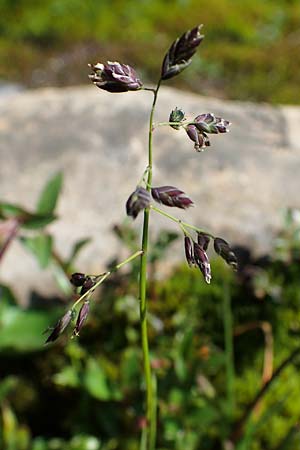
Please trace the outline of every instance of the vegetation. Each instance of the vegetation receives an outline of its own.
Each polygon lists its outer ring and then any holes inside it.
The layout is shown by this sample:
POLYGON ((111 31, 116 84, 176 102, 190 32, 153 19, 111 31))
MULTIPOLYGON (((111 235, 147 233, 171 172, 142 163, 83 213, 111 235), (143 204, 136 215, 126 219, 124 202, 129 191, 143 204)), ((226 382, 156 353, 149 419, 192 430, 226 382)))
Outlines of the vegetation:
MULTIPOLYGON (((159 281, 156 276, 159 261, 177 236, 173 233, 164 232, 154 239, 150 256, 152 277, 148 288, 151 299, 150 338, 152 367, 158 380, 159 394, 159 418, 158 449, 197 450, 219 448, 230 437, 235 436, 237 450, 294 450, 299 444, 300 437, 298 428, 300 409, 296 399, 300 394, 299 373, 299 335, 300 331, 299 292, 300 225, 298 211, 287 211, 284 229, 274 240, 274 249, 270 255, 255 260, 248 249, 236 248, 241 267, 237 277, 219 260, 212 263, 214 282, 210 287, 200 280, 198 272, 189 270, 186 265, 178 267, 168 278, 159 281), (253 408, 248 408, 255 396, 284 361, 288 362, 253 408), (247 410, 250 414, 240 428, 240 420, 247 410), (234 355, 228 345, 233 335, 234 355)), ((139 343, 139 312, 136 300, 138 264, 134 259, 125 273, 117 272, 103 286, 79 339, 62 338, 56 346, 45 347, 42 333, 51 321, 61 316, 65 308, 64 272, 72 259, 70 271, 74 270, 76 253, 82 245, 77 243, 70 258, 64 262, 55 251, 53 238, 50 245, 37 236, 45 234, 46 222, 41 223, 30 237, 36 245, 26 245, 40 264, 52 270, 62 289, 62 302, 47 302, 37 299, 24 310, 19 306, 12 289, 1 285, 0 324, 0 355, 1 363, 0 386, 0 447, 6 450, 135 450, 139 448, 139 431, 144 422, 142 398, 140 392, 141 349, 139 343)), ((43 198, 54 208, 44 212, 52 219, 61 181, 59 173, 48 182, 38 201, 39 208, 43 211, 43 198)), ((114 228, 121 243, 131 250, 137 244, 138 235, 127 224, 114 228)), ((23 243, 26 231, 18 230, 18 237, 23 243)), ((29 225, 37 224, 31 215, 29 225)))
POLYGON ((157 0, 137 2, 133 0, 85 0, 0 0, 0 76, 5 79, 19 81, 30 86, 72 84, 86 81, 86 64, 93 59, 110 60, 112 53, 117 60, 127 62, 144 71, 143 76, 154 82, 160 65, 155 56, 168 47, 170 41, 184 29, 190 29, 194 24, 195 18, 205 24, 206 43, 200 56, 195 57, 192 69, 184 74, 182 78, 173 82, 174 86, 202 93, 234 99, 261 101, 276 103, 300 103, 300 72, 299 31, 300 5, 298 0, 245 0, 241 2, 229 0, 157 0), (143 58, 147 47, 147 59, 143 58))
POLYGON ((210 134, 226 134, 231 123, 211 113, 202 113, 189 121, 178 107, 171 111, 168 122, 154 123, 154 112, 161 84, 179 74, 188 67, 203 38, 200 25, 188 30, 173 42, 164 57, 156 87, 147 87, 131 66, 117 62, 90 64, 90 79, 99 88, 112 93, 146 90, 153 95, 150 112, 146 169, 126 203, 126 213, 134 220, 140 212, 144 217, 141 243, 131 226, 116 226, 115 232, 131 255, 119 262, 118 256, 103 273, 95 275, 75 271, 76 256, 89 239, 76 242, 69 256, 64 259, 58 254, 46 225, 56 220, 55 211, 63 180, 61 173, 55 174, 44 187, 34 210, 29 211, 21 206, 0 202, 0 259, 4 257, 14 239, 18 239, 34 255, 41 267, 53 269, 68 308, 36 300, 25 310, 21 310, 10 286, 0 286, 0 346, 2 371, 0 380, 1 420, 0 444, 7 450, 92 450, 165 450, 169 449, 210 450, 268 450, 293 449, 299 437, 299 410, 294 400, 300 390, 296 375, 300 352, 297 340, 299 332, 297 283, 299 278, 300 229, 298 212, 288 210, 285 229, 278 237, 272 256, 255 260, 248 249, 230 247, 226 241, 155 206, 154 201, 168 207, 189 208, 194 202, 176 186, 152 186, 153 155, 152 138, 154 127, 165 126, 184 130, 198 153, 210 146, 210 134), (168 279, 158 281, 155 275, 157 266, 167 248, 178 237, 176 233, 163 232, 148 246, 150 238, 149 216, 155 213, 177 223, 189 269, 179 267, 168 279), (207 252, 212 248, 232 269, 239 270, 237 278, 218 260, 211 266, 207 252), (58 340, 66 345, 44 346, 41 341, 42 329, 54 319, 54 328, 46 328, 45 345, 58 340), (99 303, 95 302, 94 290, 103 284, 99 303), (212 271, 215 283, 209 287, 212 271), (200 274, 206 283, 199 283, 200 274), (126 277, 120 270, 127 268, 126 277), (289 383, 281 383, 288 376, 289 383), (250 346, 248 336, 253 336, 250 346), (83 327, 87 319, 89 326, 83 327))

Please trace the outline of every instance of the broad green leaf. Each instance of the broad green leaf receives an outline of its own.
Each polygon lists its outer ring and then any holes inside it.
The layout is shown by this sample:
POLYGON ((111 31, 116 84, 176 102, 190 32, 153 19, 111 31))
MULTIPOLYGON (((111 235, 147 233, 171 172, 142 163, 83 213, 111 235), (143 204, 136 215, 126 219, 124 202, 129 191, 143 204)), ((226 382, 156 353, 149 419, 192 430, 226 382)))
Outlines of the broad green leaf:
POLYGON ((0 351, 7 350, 12 350, 20 352, 25 352, 38 350, 44 348, 45 337, 43 334, 45 330, 57 320, 57 312, 53 312, 36 310, 22 310, 18 307, 8 307, 1 311, 0 320, 1 325, 0 330, 0 351))
POLYGON ((38 229, 44 227, 56 219, 56 216, 50 212, 48 213, 41 213, 35 214, 31 213, 19 206, 14 204, 6 203, 0 203, 0 219, 5 219, 3 220, 14 218, 19 219, 22 228, 31 229, 38 229))
POLYGON ((44 228, 44 227, 52 222, 57 218, 55 215, 51 214, 42 215, 36 214, 29 214, 26 219, 22 225, 22 228, 29 229, 34 229, 32 230, 39 229, 44 228))
POLYGON ((85 375, 84 376, 84 384, 86 388, 90 395, 100 400, 108 400, 112 398, 111 392, 109 388, 106 375, 99 362, 93 359, 89 359, 87 362, 85 375))
POLYGON ((2 202, 0 204, 0 218, 2 219, 6 219, 25 216, 29 213, 28 212, 18 205, 2 202))
POLYGON ((21 237, 20 239, 23 245, 33 253, 37 260, 41 268, 46 268, 49 264, 51 260, 51 254, 52 250, 53 240, 52 236, 45 234, 41 234, 34 237, 21 237))
POLYGON ((42 214, 48 214, 52 213, 55 209, 56 205, 61 189, 63 180, 63 176, 62 172, 58 172, 49 180, 43 189, 37 203, 37 213, 42 214))

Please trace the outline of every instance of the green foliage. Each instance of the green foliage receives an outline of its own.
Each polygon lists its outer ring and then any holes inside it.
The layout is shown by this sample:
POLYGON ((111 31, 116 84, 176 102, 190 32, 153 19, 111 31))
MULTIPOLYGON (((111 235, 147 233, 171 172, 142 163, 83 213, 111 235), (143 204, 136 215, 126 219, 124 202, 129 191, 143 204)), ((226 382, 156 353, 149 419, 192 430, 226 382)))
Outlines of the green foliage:
MULTIPOLYGON (((290 236, 298 236, 295 213, 283 234, 290 249, 288 263, 281 264, 282 252, 275 250, 270 263, 262 269, 249 260, 260 277, 262 270, 271 280, 264 292, 255 275, 250 284, 237 283, 232 273, 221 260, 213 262, 214 283, 209 287, 203 282, 198 270, 180 266, 170 277, 158 282, 154 280, 149 288, 151 292, 150 343, 152 350, 152 364, 158 381, 159 415, 159 449, 211 450, 220 447, 235 427, 235 420, 239 419, 261 386, 260 376, 265 348, 261 333, 254 330, 234 338, 235 350, 235 368, 234 387, 236 404, 232 419, 227 415, 228 401, 224 378, 226 358, 223 324, 223 307, 224 279, 230 289, 234 329, 239 325, 259 320, 267 321, 272 325, 275 347, 275 367, 279 365, 297 345, 298 337, 297 318, 299 307, 295 295, 298 291, 299 265, 293 257, 299 240, 291 241, 290 236), (280 303, 269 287, 275 280, 280 289, 280 303)), ((141 352, 138 346, 139 332, 138 307, 134 281, 131 286, 117 273, 103 287, 101 301, 94 304, 87 325, 82 331, 80 339, 66 341, 63 346, 43 347, 41 333, 48 323, 60 316, 62 312, 30 309, 21 311, 14 302, 13 295, 8 289, 4 290, 6 299, 1 310, 0 354, 4 369, 1 377, 0 390, 2 422, 6 428, 2 442, 10 443, 12 450, 88 449, 90 444, 101 450, 138 450, 138 431, 136 427, 142 410, 142 400, 140 396, 140 378, 141 352), (45 407, 51 418, 54 437, 44 436, 43 417, 45 407), (13 392, 22 392, 24 382, 29 387, 32 370, 38 377, 26 395, 14 396, 13 392), (46 403, 49 394, 55 403, 46 403), (11 359, 11 351, 15 356, 16 365, 11 359), (34 403, 37 396, 40 403, 34 403)), ((299 397, 298 364, 296 360, 281 375, 263 398, 258 410, 251 415, 237 446, 237 450, 272 450, 280 444, 286 450, 294 449, 299 437, 296 424, 300 416, 299 404, 294 399, 299 397)))
POLYGON ((43 332, 48 328, 49 320, 54 321, 57 316, 57 312, 53 311, 25 310, 20 309, 20 307, 10 305, 0 309, 0 321, 1 325, 0 332, 0 351, 27 352, 41 349, 44 343, 43 332))
MULTIPOLYGON (((59 256, 54 247, 53 238, 50 234, 45 231, 46 226, 56 220, 55 209, 62 189, 63 177, 62 173, 58 172, 47 181, 40 194, 35 212, 30 212, 18 205, 0 201, 0 219, 7 228, 7 232, 3 231, 4 235, 0 242, 0 259, 9 248, 6 241, 10 243, 13 239, 18 238, 24 247, 30 251, 36 259, 41 268, 44 269, 50 266, 53 272, 54 277, 61 291, 66 295, 70 295, 72 293, 69 281, 69 276, 74 270, 74 266, 76 259, 85 246, 90 242, 89 238, 81 239, 74 243, 68 258, 64 259, 59 256), (29 229, 29 235, 26 233, 29 229)), ((5 299, 9 295, 7 289, 3 287, 3 294, 5 299)))
POLYGON ((74 63, 79 51, 80 57, 86 61, 108 59, 112 49, 117 59, 142 67, 147 77, 152 79, 159 68, 158 53, 184 29, 189 29, 195 25, 195 18, 205 24, 206 39, 191 71, 183 74, 183 81, 175 81, 175 85, 204 93, 214 93, 231 98, 274 102, 299 103, 299 71, 294 69, 300 65, 298 30, 300 7, 299 1, 274 0, 233 2, 229 0, 176 0, 170 1, 157 0, 137 2, 133 0, 96 1, 64 0, 13 1, 0 0, 0 54, 2 76, 32 84, 32 69, 45 67, 46 83, 63 83, 86 82, 87 74, 74 63), (48 60, 54 57, 64 59, 64 71, 53 75, 48 60), (147 47, 147 60, 143 57, 147 47))
POLYGON ((61 172, 55 174, 54 177, 49 180, 43 189, 38 200, 36 212, 40 214, 48 214, 52 213, 55 209, 57 201, 61 191, 63 180, 63 176, 61 172))
POLYGON ((49 265, 51 257, 52 247, 53 242, 52 236, 46 234, 42 234, 34 237, 21 237, 20 239, 23 245, 33 253, 42 269, 45 268, 49 265))
MULTIPOLYGON (((231 341, 237 327, 255 323, 268 323, 272 330, 275 352, 274 364, 276 368, 297 348, 300 332, 299 293, 298 284, 299 277, 300 237, 299 212, 291 210, 286 213, 284 229, 276 236, 274 251, 266 258, 255 261, 249 254, 237 279, 220 258, 212 262, 213 284, 209 286, 204 283, 198 269, 179 267, 168 277, 158 281, 155 274, 159 272, 158 261, 162 260, 177 234, 163 231, 153 242, 149 256, 152 281, 149 286, 150 310, 149 318, 151 358, 158 386, 159 430, 159 450, 175 449, 210 450, 221 447, 226 440, 233 436, 240 419, 262 385, 260 374, 267 349, 260 329, 252 328, 234 337, 234 359, 231 352, 231 341)), ((142 357, 139 345, 139 308, 136 289, 137 267, 134 259, 127 277, 117 272, 103 286, 99 301, 92 304, 87 326, 83 328, 80 338, 62 340, 63 346, 44 346, 43 331, 63 314, 65 308, 33 306, 21 309, 12 290, 0 285, 0 350, 1 364, 0 387, 0 447, 11 450, 40 450, 63 449, 137 450, 139 430, 137 424, 142 421, 143 401, 141 397, 140 372, 142 357), (51 433, 49 437, 49 422, 44 423, 44 417, 51 417, 51 433)), ((237 442, 237 450, 271 450, 275 448, 293 450, 299 439, 298 423, 300 416, 299 404, 294 399, 300 396, 298 377, 299 363, 295 358, 281 373, 243 424, 241 435, 237 442)), ((43 228, 30 235, 18 235, 22 242, 33 254, 42 267, 50 266, 67 297, 72 291, 66 275, 73 269, 74 260, 90 239, 83 239, 75 243, 67 260, 62 260, 55 252, 52 238, 43 228)), ((39 201, 41 213, 52 214, 61 189, 61 178, 59 174, 47 182, 39 201)), ((133 229, 125 225, 114 228, 117 236, 131 251, 137 248, 137 236, 133 229)), ((22 208, 1 203, 2 220, 12 220, 30 214, 22 208)))

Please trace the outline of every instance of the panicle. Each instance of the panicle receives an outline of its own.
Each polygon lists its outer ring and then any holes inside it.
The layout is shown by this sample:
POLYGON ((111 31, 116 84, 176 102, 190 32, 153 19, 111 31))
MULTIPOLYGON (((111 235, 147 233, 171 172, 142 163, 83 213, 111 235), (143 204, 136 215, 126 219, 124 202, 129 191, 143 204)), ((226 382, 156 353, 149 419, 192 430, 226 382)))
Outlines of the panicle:
POLYGON ((208 147, 210 146, 210 142, 208 137, 206 133, 204 132, 200 132, 196 126, 192 124, 186 126, 186 132, 189 137, 194 143, 194 147, 197 152, 199 152, 203 151, 208 147))
POLYGON ((107 63, 88 64, 91 69, 93 73, 88 76, 94 84, 101 89, 113 93, 118 93, 123 92, 140 90, 143 85, 141 81, 138 77, 134 69, 128 65, 117 62, 112 62, 108 61, 107 63))
POLYGON ((82 296, 83 295, 87 292, 94 287, 95 283, 95 281, 90 277, 86 277, 86 280, 84 282, 80 291, 80 295, 82 296))
POLYGON ((217 237, 214 240, 214 246, 215 252, 223 258, 227 263, 229 265, 235 270, 237 270, 238 265, 237 258, 230 246, 224 239, 217 237))
POLYGON ((184 192, 177 188, 172 186, 162 186, 160 187, 154 187, 151 189, 151 193, 154 200, 167 206, 173 207, 177 207, 183 209, 189 208, 191 206, 195 204, 193 202, 184 192))
POLYGON ((150 204, 151 199, 150 194, 146 189, 140 186, 138 186, 135 191, 131 194, 126 203, 126 211, 127 215, 133 217, 134 220, 137 216, 138 216, 139 212, 143 210, 149 206, 150 204))
POLYGON ((85 274, 81 273, 73 273, 71 276, 70 281, 74 286, 79 287, 83 285, 86 279, 87 278, 85 274))
POLYGON ((210 241, 210 237, 206 234, 201 232, 198 232, 197 235, 197 240, 198 244, 202 247, 204 251, 206 251, 208 247, 210 241))
POLYGON ((205 251, 198 243, 194 242, 194 255, 195 261, 203 275, 205 280, 208 284, 210 284, 211 278, 211 269, 209 260, 207 255, 205 251))
POLYGON ((184 246, 186 259, 189 266, 192 267, 195 263, 195 261, 193 251, 193 242, 191 238, 189 236, 185 235, 184 240, 184 246))
POLYGON ((214 117, 216 116, 212 113, 207 113, 199 115, 194 119, 195 125, 200 132, 210 133, 214 134, 230 132, 228 127, 232 124, 230 122, 224 119, 219 117, 214 117))
POLYGON ((50 334, 45 342, 45 344, 50 343, 48 342, 53 342, 62 334, 69 324, 73 317, 73 310, 68 310, 58 321, 50 334))
POLYGON ((190 65, 193 56, 204 37, 200 32, 202 25, 200 25, 184 33, 181 37, 176 39, 172 44, 165 56, 162 66, 161 75, 161 79, 164 80, 171 78, 177 75, 190 65))
POLYGON ((85 301, 82 306, 78 314, 78 315, 74 331, 73 332, 74 335, 79 336, 79 334, 86 320, 89 313, 90 306, 89 305, 89 301, 85 301))

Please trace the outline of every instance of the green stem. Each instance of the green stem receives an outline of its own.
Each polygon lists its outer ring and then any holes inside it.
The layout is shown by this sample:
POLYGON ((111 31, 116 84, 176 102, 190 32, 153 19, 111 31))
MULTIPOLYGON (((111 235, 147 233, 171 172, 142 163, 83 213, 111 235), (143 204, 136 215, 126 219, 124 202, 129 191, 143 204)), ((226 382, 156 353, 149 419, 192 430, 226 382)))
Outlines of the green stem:
MULTIPOLYGON (((148 207, 144 212, 144 216, 142 242, 142 252, 140 266, 139 293, 140 307, 140 314, 141 336, 143 356, 144 374, 146 385, 146 418, 147 422, 146 429, 146 450, 155 450, 156 430, 156 410, 153 387, 150 362, 147 323, 147 305, 146 298, 147 276, 147 258, 149 235, 149 226, 150 210, 148 207)), ((152 148, 153 126, 153 120, 156 102, 161 81, 160 79, 154 92, 154 96, 149 121, 148 150, 148 166, 147 189, 150 192, 152 181, 152 148)))
POLYGON ((198 125, 198 123, 193 121, 189 121, 185 120, 186 121, 178 122, 159 122, 154 124, 154 128, 161 126, 169 126, 176 125, 174 126, 184 127, 184 128, 188 126, 189 125, 198 125))
POLYGON ((90 296, 95 289, 101 284, 114 272, 118 270, 125 265, 142 254, 142 250, 139 250, 118 264, 112 269, 109 271, 104 273, 99 276, 99 279, 92 288, 87 291, 86 293, 79 297, 72 307, 73 309, 83 300, 90 296))
POLYGON ((161 126, 169 126, 173 125, 181 127, 179 126, 185 126, 191 123, 189 122, 183 122, 185 123, 181 122, 157 122, 159 123, 155 123, 154 126, 155 128, 161 126))
POLYGON ((151 205, 150 208, 160 214, 166 217, 175 222, 184 230, 184 228, 188 228, 193 230, 199 233, 202 233, 212 238, 213 239, 216 237, 210 233, 206 231, 183 221, 166 212, 155 206, 151 205))

